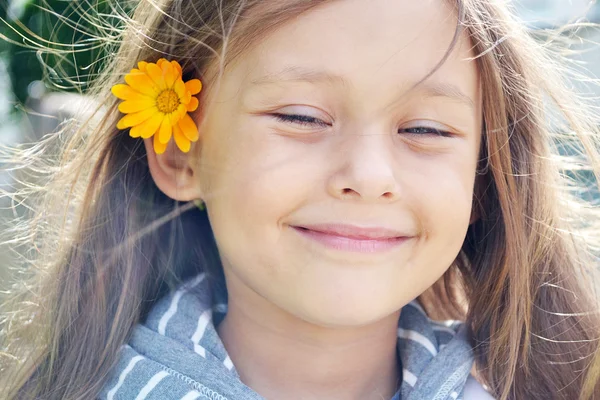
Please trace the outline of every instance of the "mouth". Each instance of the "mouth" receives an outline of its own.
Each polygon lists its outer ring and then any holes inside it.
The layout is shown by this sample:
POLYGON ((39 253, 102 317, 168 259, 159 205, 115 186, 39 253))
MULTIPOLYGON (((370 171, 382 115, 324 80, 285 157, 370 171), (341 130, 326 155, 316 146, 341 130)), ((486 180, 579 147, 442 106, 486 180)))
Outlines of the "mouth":
POLYGON ((344 225, 337 225, 333 226, 310 227, 302 226, 292 226, 292 228, 302 236, 311 241, 335 250, 365 253, 371 253, 387 251, 391 250, 401 245, 410 239, 411 237, 389 229, 374 227, 376 228, 361 228, 344 225))

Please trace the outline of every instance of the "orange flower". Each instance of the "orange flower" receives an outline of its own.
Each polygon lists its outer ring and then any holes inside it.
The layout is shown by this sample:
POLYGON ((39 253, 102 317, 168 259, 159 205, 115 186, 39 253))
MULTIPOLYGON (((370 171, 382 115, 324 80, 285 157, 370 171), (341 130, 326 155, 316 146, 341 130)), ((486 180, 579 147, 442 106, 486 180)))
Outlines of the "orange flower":
POLYGON ((173 135, 176 144, 181 151, 188 152, 191 146, 191 142, 197 141, 199 136, 196 124, 188 113, 196 110, 199 102, 195 95, 201 91, 202 87, 201 80, 193 79, 184 83, 182 79, 182 69, 178 61, 169 61, 162 58, 155 63, 140 61, 137 69, 133 69, 125 77, 126 84, 118 84, 112 87, 111 91, 117 98, 125 100, 119 104, 119 110, 126 115, 117 122, 117 129, 124 129, 131 128, 129 132, 131 137, 151 138, 154 134, 154 149, 157 154, 161 154, 166 150, 168 143, 173 135))

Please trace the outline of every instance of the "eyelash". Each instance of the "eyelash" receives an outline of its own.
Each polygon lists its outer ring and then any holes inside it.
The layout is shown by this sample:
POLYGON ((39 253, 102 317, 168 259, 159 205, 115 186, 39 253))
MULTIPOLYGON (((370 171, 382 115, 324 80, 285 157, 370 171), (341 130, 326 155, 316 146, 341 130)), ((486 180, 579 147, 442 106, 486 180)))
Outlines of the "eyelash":
POLYGON ((408 133, 416 135, 428 135, 446 137, 451 137, 452 133, 448 131, 438 129, 430 127, 424 126, 415 126, 417 127, 405 128, 398 131, 404 131, 414 130, 423 131, 428 131, 426 132, 406 132, 408 133))
POLYGON ((329 126, 326 122, 322 121, 317 118, 303 115, 293 114, 286 114, 274 113, 273 116, 278 120, 282 122, 293 123, 305 126, 317 125, 322 127, 329 126))
MULTIPOLYGON (((323 127, 331 125, 314 117, 296 114, 287 114, 275 113, 271 115, 281 122, 292 123, 307 126, 317 125, 323 127)), ((451 132, 425 126, 418 126, 399 130, 400 133, 402 131, 419 136, 428 135, 446 137, 452 136, 451 132), (419 132, 406 132, 406 131, 415 130, 419 132)))

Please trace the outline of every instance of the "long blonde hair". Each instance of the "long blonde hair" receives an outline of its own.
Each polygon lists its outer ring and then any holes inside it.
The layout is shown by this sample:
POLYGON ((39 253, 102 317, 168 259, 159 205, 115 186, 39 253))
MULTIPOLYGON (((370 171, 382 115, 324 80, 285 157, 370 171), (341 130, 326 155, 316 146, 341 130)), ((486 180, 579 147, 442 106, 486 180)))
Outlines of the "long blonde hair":
MULTIPOLYGON (((102 105, 91 118, 73 124, 35 144, 5 151, 1 161, 48 183, 38 188, 29 186, 12 194, 14 199, 35 206, 33 218, 14 224, 9 245, 19 248, 26 257, 12 295, 1 307, 0 376, 8 398, 75 399, 93 398, 101 388, 133 326, 142 319, 157 298, 185 278, 202 270, 221 278, 221 266, 207 216, 190 204, 180 204, 163 195, 150 177, 143 144, 115 128, 119 115, 109 89, 140 60, 177 59, 182 63, 185 78, 205 76, 210 70, 223 71, 224 67, 271 30, 327 0, 223 0, 217 1, 141 0, 131 18, 115 5, 113 16, 127 29, 117 29, 99 14, 93 19, 119 48, 114 57, 108 58, 92 92, 102 105)), ((593 107, 568 89, 565 68, 558 57, 560 49, 534 40, 501 1, 457 0, 458 32, 466 30, 472 40, 483 86, 484 132, 473 207, 478 219, 470 226, 462 250, 443 278, 421 296, 431 313, 463 317, 471 328, 478 375, 499 399, 600 399, 599 305, 595 293, 598 246, 598 209, 575 195, 577 185, 573 174, 587 173, 595 188, 600 171, 598 127, 593 107), (572 152, 569 158, 559 155, 559 146, 572 152)), ((205 82, 219 82, 212 77, 205 82)))

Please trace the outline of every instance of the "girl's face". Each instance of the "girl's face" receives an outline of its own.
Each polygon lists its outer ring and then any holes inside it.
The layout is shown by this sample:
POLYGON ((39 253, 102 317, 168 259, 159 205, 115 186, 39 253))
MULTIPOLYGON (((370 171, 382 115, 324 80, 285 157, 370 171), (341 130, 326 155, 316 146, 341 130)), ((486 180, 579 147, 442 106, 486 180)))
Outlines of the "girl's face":
POLYGON ((261 298, 303 320, 323 326, 355 326, 372 322, 394 313, 441 277, 460 251, 469 223, 482 123, 478 75, 468 38, 463 36, 447 61, 428 79, 415 87, 437 64, 448 49, 456 27, 455 11, 442 0, 347 0, 328 3, 291 20, 263 40, 226 69, 219 90, 212 94, 215 102, 200 129, 198 178, 223 263, 232 298, 239 302, 261 298), (374 228, 373 232, 393 236, 397 239, 368 241, 321 234, 301 229, 319 224, 374 228))

